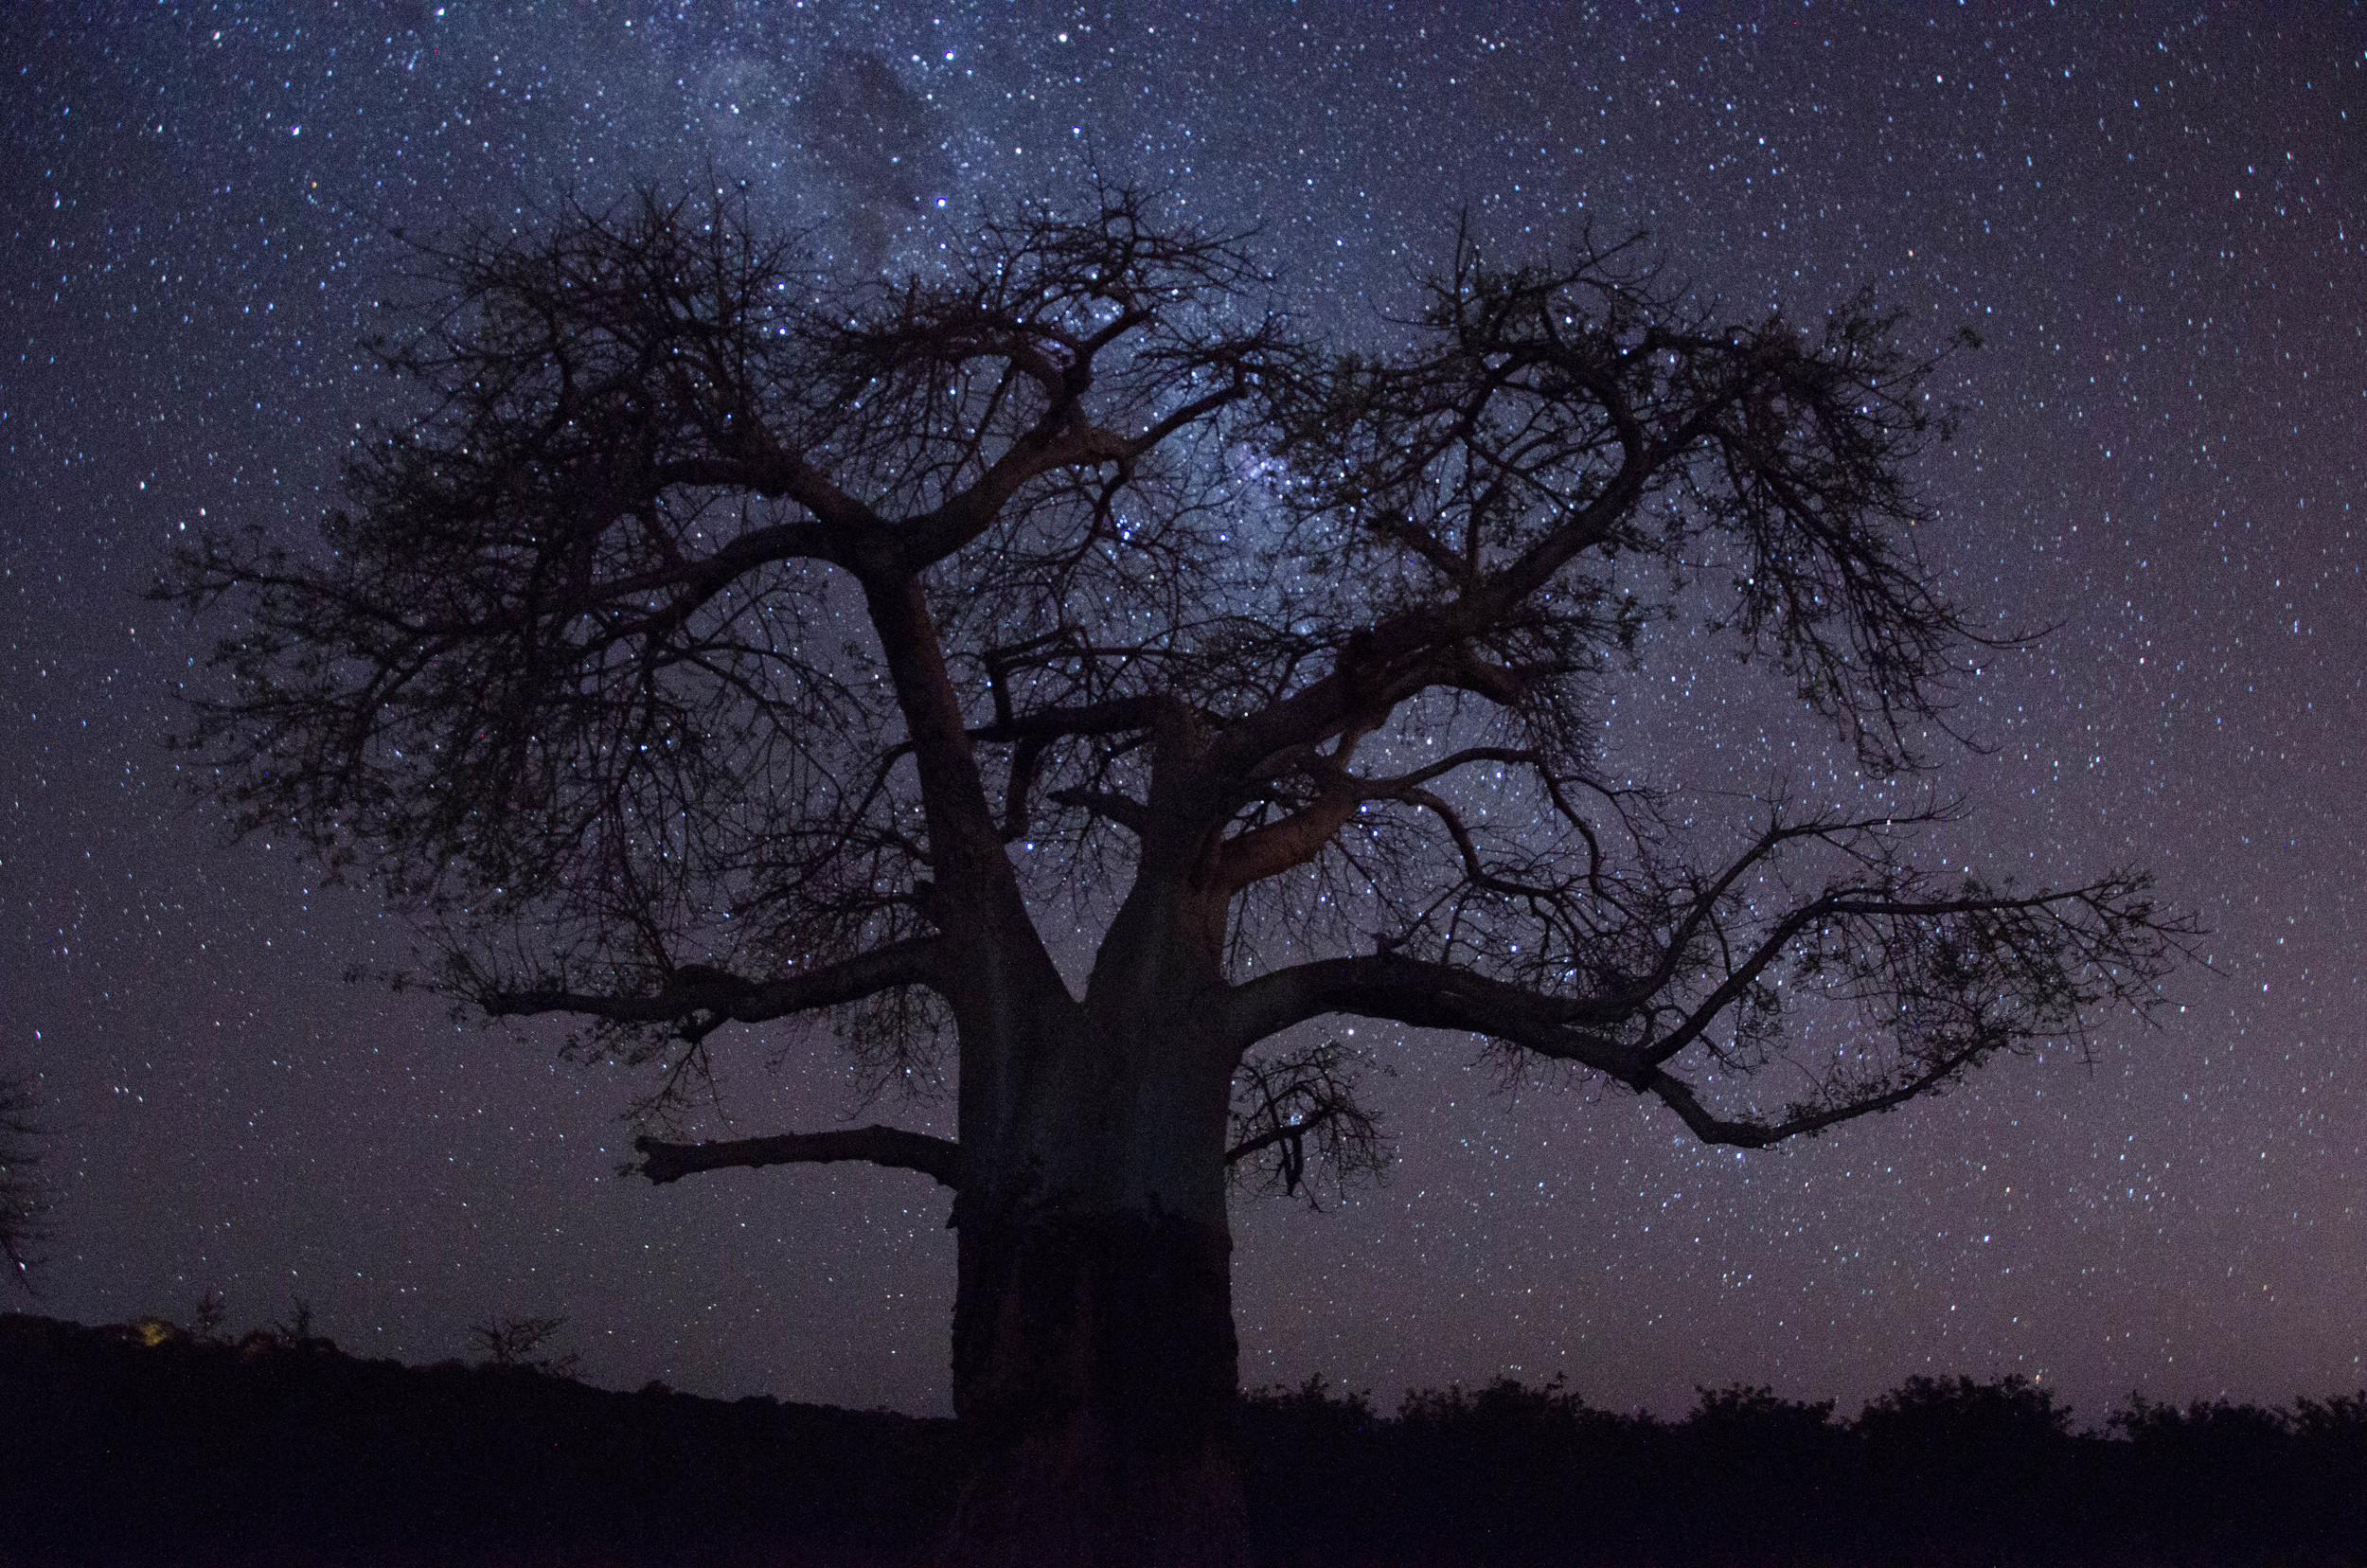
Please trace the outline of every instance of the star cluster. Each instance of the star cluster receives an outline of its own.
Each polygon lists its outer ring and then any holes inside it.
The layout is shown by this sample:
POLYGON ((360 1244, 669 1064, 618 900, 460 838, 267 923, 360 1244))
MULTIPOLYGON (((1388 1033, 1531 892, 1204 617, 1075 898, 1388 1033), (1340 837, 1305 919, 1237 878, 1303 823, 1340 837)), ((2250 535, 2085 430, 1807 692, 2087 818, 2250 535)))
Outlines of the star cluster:
MULTIPOLYGON (((1503 1084, 1468 1041, 1377 1039, 1393 1174, 1327 1211, 1245 1203, 1236 1261, 1244 1380, 1398 1387, 1562 1371, 1594 1402, 1682 1410, 1694 1385, 1743 1381, 1845 1407, 1919 1371, 2040 1376, 2095 1419, 2119 1397, 2278 1399, 2367 1386, 2355 1278, 2367 1244, 2367 1078, 2360 1056, 2358 735, 2367 642, 2367 22, 2356 7, 1724 9, 1668 5, 1066 7, 1022 3, 523 8, 416 0, 380 6, 157 5, 87 22, 20 7, 4 23, 7 228, 0 434, 10 481, 0 588, 10 943, 0 990, 0 1068, 41 1095, 54 1231, 38 1310, 103 1322, 225 1292, 234 1323, 278 1317, 299 1294, 349 1349, 434 1361, 490 1315, 563 1314, 596 1381, 942 1411, 954 1262, 942 1195, 910 1173, 835 1167, 732 1173, 662 1189, 617 1177, 636 1080, 344 974, 408 961, 408 919, 264 835, 234 846, 176 788, 174 696, 210 638, 138 597, 188 530, 254 524, 299 543, 336 495, 338 462, 393 396, 359 347, 405 288, 406 241, 712 174, 841 269, 893 268, 1021 196, 1075 199, 1096 176, 1150 187, 1210 229, 1251 228, 1307 332, 1378 337, 1465 223, 1494 257, 1646 231, 1666 273, 1735 318, 1818 317, 1868 289, 1919 346, 1980 334, 1941 374, 1962 426, 1916 477, 1937 515, 1922 548, 1958 603, 2036 639, 1987 661, 1955 719, 1979 746, 1941 778, 1977 810, 1929 852, 2036 883, 2139 864, 2213 932, 2156 1028, 2109 1023, 2091 1062, 2056 1053, 1999 1063, 1947 1097, 1749 1157, 1692 1145, 1672 1119, 1620 1092, 1503 1084)), ((1773 722, 1664 628, 1604 742, 1624 766, 1704 794, 1794 781, 1878 793, 1851 757, 1773 722)), ((742 1132, 831 1125, 850 1091, 828 1047, 763 1068, 787 1038, 750 1041, 724 1104, 742 1132)), ((946 1131, 949 1107, 886 1110, 946 1131)))

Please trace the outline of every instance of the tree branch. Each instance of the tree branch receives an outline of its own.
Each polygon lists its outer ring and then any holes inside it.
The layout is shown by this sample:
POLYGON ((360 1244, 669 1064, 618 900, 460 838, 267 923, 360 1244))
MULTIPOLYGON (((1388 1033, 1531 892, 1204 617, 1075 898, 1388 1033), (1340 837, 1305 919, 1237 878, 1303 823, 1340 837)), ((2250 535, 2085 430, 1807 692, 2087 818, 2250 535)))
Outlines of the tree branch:
POLYGON ((1598 494, 1511 567, 1479 579, 1447 603, 1401 610, 1352 633, 1333 672, 1229 725, 1209 753, 1209 768, 1219 778, 1250 777, 1273 756, 1330 738, 1379 705, 1382 712, 1432 686, 1444 686, 1477 691, 1503 704, 1518 699, 1523 685, 1514 673, 1486 664, 1467 646, 1470 639, 1497 631, 1551 574, 1587 548, 1601 544, 1642 496, 1652 475, 1632 460, 1618 471, 1598 494))
POLYGON ((1342 1185, 1359 1177, 1377 1177, 1389 1163, 1390 1151, 1374 1116, 1358 1102, 1356 1089, 1361 1064, 1335 1040, 1273 1059, 1245 1059, 1236 1076, 1231 1146, 1224 1156, 1229 1168, 1271 1151, 1262 1188, 1277 1186, 1288 1197, 1307 1186, 1308 1203, 1316 1202, 1308 1182, 1309 1140, 1315 1157, 1342 1185))
POLYGON ((1081 809, 1118 824, 1142 838, 1151 831, 1152 818, 1148 808, 1131 797, 1114 792, 1097 791, 1079 787, 1056 790, 1048 797, 1057 804, 1081 809))
POLYGON ((1488 1035, 1556 1059, 1572 1060, 1628 1081, 1640 1079, 1651 1067, 1631 1048, 1598 1028, 1616 1020, 1590 1001, 1556 998, 1449 965, 1383 953, 1316 961, 1268 973, 1234 988, 1225 996, 1222 1026, 1230 1042, 1239 1051, 1297 1023, 1329 1012, 1343 1012, 1426 1027, 1488 1035))
POLYGON ((1070 737, 1112 734, 1150 728, 1157 723, 1163 704, 1157 697, 1139 696, 1063 708, 1047 708, 1022 714, 999 716, 994 722, 970 729, 971 739, 987 742, 1044 741, 1070 737))
POLYGON ((646 1157, 638 1170, 654 1184, 664 1185, 699 1172, 730 1167, 759 1167, 777 1164, 860 1161, 889 1167, 912 1169, 931 1176, 941 1185, 957 1189, 960 1184, 960 1149, 953 1141, 878 1124, 859 1129, 686 1144, 638 1137, 633 1147, 646 1157))
POLYGON ((1989 1047, 1974 1043, 1936 1060, 1926 1071, 1878 1093, 1871 1093, 1810 1110, 1798 1110, 1775 1122, 1753 1118, 1732 1119, 1718 1117, 1702 1106, 1691 1085, 1664 1071, 1655 1071, 1640 1088, 1669 1106, 1702 1143, 1750 1149, 1765 1147, 1864 1115, 1887 1111, 1929 1092, 1968 1067, 1989 1047))
POLYGON ((842 541, 858 530, 878 528, 881 520, 871 509, 850 496, 810 464, 790 453, 774 450, 757 455, 701 454, 656 465, 653 476, 660 485, 684 485, 749 490, 769 499, 788 498, 802 507, 842 541))
POLYGON ((724 1021, 762 1022, 854 1001, 901 986, 925 985, 942 989, 946 978, 939 972, 944 938, 933 936, 909 938, 806 973, 762 983, 703 968, 684 970, 675 982, 654 994, 638 996, 606 995, 545 989, 507 991, 488 986, 473 992, 473 999, 489 1017, 516 1017, 561 1012, 590 1016, 627 1025, 702 1024, 701 1033, 724 1021))
POLYGON ((941 892, 951 900, 961 939, 996 945, 1041 985, 1057 986, 1057 970, 1030 920, 997 822, 988 803, 970 735, 946 665, 940 634, 917 578, 871 570, 857 572, 914 752, 929 834, 932 866, 941 892))
MULTIPOLYGON (((1676 959, 1663 962, 1664 980, 1592 998, 1561 999, 1438 964, 1388 955, 1310 962, 1237 986, 1225 999, 1231 1042, 1243 1051, 1265 1034, 1331 1010, 1486 1035, 1525 1051, 1590 1067, 1664 1101, 1703 1141, 1757 1148, 1893 1107, 1943 1086, 1996 1052, 2025 1049, 2046 1036, 2085 1040, 2091 1008, 2112 1002, 2145 1012, 2160 1001, 2155 984, 2198 933, 2191 920, 2156 912, 2143 878, 2124 875, 2075 889, 2021 896, 1990 893, 1970 880, 1958 899, 1902 897, 1877 887, 1837 885, 1775 920, 1745 955, 1727 955, 1723 980, 1691 1005, 1664 995, 1676 959), (1832 1002, 1867 1006, 1866 1027, 1895 1040, 1888 1064, 1835 1069, 1779 1118, 1718 1116, 1665 1064, 1758 990, 1763 977, 1781 961, 1832 1002)), ((1711 1048, 1716 1060, 1748 1075, 1755 1067, 1736 1050, 1711 1048)), ((1763 1035, 1764 1024, 1746 1016, 1735 1026, 1743 1041, 1763 1035)))

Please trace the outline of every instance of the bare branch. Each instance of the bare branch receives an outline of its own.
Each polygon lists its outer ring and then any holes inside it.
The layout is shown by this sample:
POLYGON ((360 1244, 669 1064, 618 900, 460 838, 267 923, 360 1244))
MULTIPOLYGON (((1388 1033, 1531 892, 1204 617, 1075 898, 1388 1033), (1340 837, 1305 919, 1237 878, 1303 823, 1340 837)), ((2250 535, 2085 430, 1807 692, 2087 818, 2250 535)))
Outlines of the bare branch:
POLYGON ((638 1137, 634 1146, 645 1157, 638 1170, 658 1185, 704 1171, 737 1167, 753 1168, 783 1164, 857 1161, 925 1173, 951 1189, 960 1185, 960 1149, 953 1141, 880 1125, 857 1129, 685 1144, 638 1137))
POLYGON ((695 966, 677 970, 673 983, 650 995, 612 995, 550 989, 504 989, 488 983, 473 990, 472 999, 489 1018, 570 1013, 627 1025, 677 1025, 703 1034, 723 1021, 762 1022, 852 1002, 896 987, 921 985, 942 988, 950 982, 942 968, 945 945, 941 937, 916 937, 802 974, 761 982, 695 966))
MULTIPOLYGON (((1267 974, 1233 989, 1226 1022, 1240 1043, 1329 1011, 1486 1035, 1519 1053, 1583 1065, 1662 1099, 1704 1140, 1755 1148, 1891 1108, 1946 1086, 1996 1052, 2025 1050, 2045 1038, 2084 1044, 2097 1008, 2111 1004, 2144 1015, 2160 1003, 2157 983, 2199 933, 2190 920, 2157 913, 2143 877, 2121 876, 2074 889, 2012 896, 1969 881, 1955 898, 1898 897, 1878 886, 1836 886, 1771 921, 1757 941, 1738 950, 1722 942, 1723 972, 1702 996, 1689 998, 1673 983, 1678 953, 1700 962, 1698 942, 1685 935, 1655 979, 1582 997, 1557 996, 1391 954, 1320 961, 1267 974), (1782 1004, 1761 983, 1779 965, 1815 996, 1862 1007, 1861 1031, 1888 1052, 1863 1067, 1831 1069, 1811 1095, 1774 1118, 1721 1116, 1704 1106, 1697 1088, 1665 1066, 1726 1020, 1742 1040, 1765 1038, 1782 1004)), ((1712 1052, 1715 1065, 1748 1077, 1753 1066, 1730 1047, 1712 1052)), ((1758 864, 1770 844, 1765 838, 1744 863, 1758 864)))
POLYGON ((1264 1176, 1253 1188, 1293 1196, 1306 1187, 1308 1204, 1318 1207, 1309 1171, 1309 1141, 1315 1164, 1329 1170, 1334 1187, 1343 1190, 1359 1178, 1378 1178, 1389 1164, 1390 1152, 1376 1118, 1358 1101, 1356 1090, 1362 1064, 1336 1040, 1275 1058, 1244 1060, 1236 1080, 1232 1143, 1224 1158, 1237 1175, 1245 1165, 1263 1167, 1264 1176))
POLYGON ((1621 1013, 1586 1001, 1553 997, 1449 965, 1383 953, 1316 961, 1270 972, 1233 988, 1226 997, 1222 1022, 1227 1036, 1242 1049, 1291 1025, 1336 1011, 1418 1026, 1486 1035, 1560 1060, 1573 1060, 1625 1080, 1641 1074, 1646 1064, 1605 1029, 1620 1021, 1621 1013))

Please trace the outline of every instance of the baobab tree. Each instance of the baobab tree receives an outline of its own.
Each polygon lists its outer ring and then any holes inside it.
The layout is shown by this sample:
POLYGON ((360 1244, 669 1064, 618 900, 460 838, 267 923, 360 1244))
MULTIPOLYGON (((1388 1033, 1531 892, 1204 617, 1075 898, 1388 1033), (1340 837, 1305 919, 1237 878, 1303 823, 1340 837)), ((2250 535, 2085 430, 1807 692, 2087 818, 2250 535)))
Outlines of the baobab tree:
POLYGON ((383 353, 424 392, 401 421, 357 447, 318 547, 291 551, 258 534, 200 544, 159 593, 233 616, 187 736, 240 829, 294 830, 424 914, 450 993, 489 1017, 571 1016, 579 1047, 661 1064, 672 1088, 749 1026, 828 1019, 873 1088, 952 1078, 957 1139, 882 1125, 694 1144, 645 1137, 647 1176, 850 1158, 922 1173, 954 1190, 953 1398, 975 1459, 945 1549, 952 1561, 1239 1563, 1248 1552, 1235 1454, 1228 1172, 1292 1186, 1374 1150, 1347 1052, 1314 1035, 1339 1015, 1437 1032, 1653 1099, 1707 1142, 1758 1148, 1929 1095, 2000 1054, 2084 1038, 2103 1008, 2147 1006, 2180 935, 2133 872, 2026 890, 1931 872, 1913 846, 1942 808, 1852 814, 1771 793, 1727 840, 1687 829, 1601 744, 1604 692, 1650 654, 1656 604, 1769 671, 1768 703, 1810 715, 1883 775, 1911 778, 1982 635, 1927 580, 1908 468, 1935 427, 1919 358, 1860 300, 1818 327, 1724 324, 1612 248, 1500 270, 1466 242, 1383 353, 1344 353, 1296 336, 1244 248, 1105 192, 1078 218, 1027 206, 898 281, 831 281, 726 198, 573 210, 426 250, 430 306, 383 353), (1793 1097, 1764 1105, 1753 1078, 1782 1062, 1793 1097))

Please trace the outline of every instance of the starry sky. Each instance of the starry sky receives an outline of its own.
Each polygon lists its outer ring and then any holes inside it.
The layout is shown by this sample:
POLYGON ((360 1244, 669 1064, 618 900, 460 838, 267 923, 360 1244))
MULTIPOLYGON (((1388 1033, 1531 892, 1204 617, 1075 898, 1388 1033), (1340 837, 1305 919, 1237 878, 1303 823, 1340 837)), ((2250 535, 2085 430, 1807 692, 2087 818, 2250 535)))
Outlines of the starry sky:
MULTIPOLYGON (((2092 1421, 2124 1397, 2280 1399, 2367 1386, 2367 1080, 2358 926, 2367 695, 2367 12, 2355 6, 1290 6, 329 4, 11 6, 0 25, 1 233, 0 443, 9 474, 0 570, 0 1067, 41 1094, 54 1230, 33 1310, 100 1323, 223 1292, 234 1327, 282 1316, 298 1294, 349 1350, 433 1362, 492 1315, 561 1314, 594 1381, 945 1413, 953 1266, 945 1194, 916 1174, 844 1166, 722 1173, 663 1188, 618 1177, 632 1073, 558 1062, 552 1038, 456 1023, 437 1000, 344 978, 405 961, 411 930, 365 890, 326 889, 285 842, 235 845, 174 787, 173 693, 208 639, 140 598, 186 525, 311 529, 390 388, 356 353, 413 238, 573 192, 594 203, 714 168, 848 269, 877 270, 1016 196, 1078 199, 1091 169, 1153 187, 1211 228, 1253 224, 1304 330, 1356 342, 1450 248, 1460 213, 1497 256, 1646 228, 1671 274, 1738 318, 1820 315, 1870 283, 1918 345, 1972 326, 1987 342, 1943 373, 1964 427, 1916 475, 1937 516, 1923 548, 1953 597, 1996 625, 2053 632, 1986 668, 1958 720, 1984 747, 1943 775, 1979 809, 1936 852, 2043 882, 2139 863, 2213 932, 2153 1030, 2113 1020, 2086 1065, 2060 1053, 2000 1062, 1948 1097, 1750 1157, 1691 1146, 1673 1118, 1619 1092, 1503 1090, 1467 1040, 1385 1038, 1376 1097, 1399 1153, 1387 1182, 1326 1210, 1242 1200, 1235 1266, 1245 1383, 1329 1378, 1374 1391, 1559 1372, 1594 1403, 1682 1412, 1697 1385, 1744 1381, 1856 1405, 1914 1372, 2038 1376, 2092 1421)), ((1719 748, 1735 704, 1694 698, 1681 646, 1659 644, 1610 745, 1696 788, 1753 788, 1767 747, 1719 748)), ((842 1064, 772 1038, 725 1066, 735 1132, 828 1127, 854 1109, 842 1064)), ((951 1107, 887 1106, 903 1124, 950 1131, 951 1107)), ((1845 783, 1843 755, 1786 761, 1845 783)))

